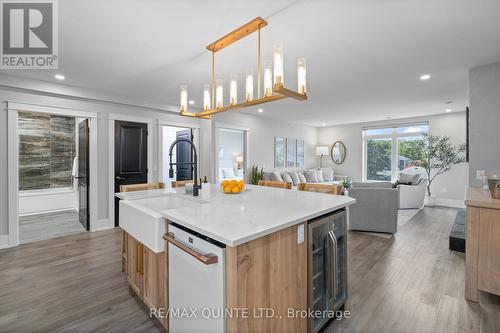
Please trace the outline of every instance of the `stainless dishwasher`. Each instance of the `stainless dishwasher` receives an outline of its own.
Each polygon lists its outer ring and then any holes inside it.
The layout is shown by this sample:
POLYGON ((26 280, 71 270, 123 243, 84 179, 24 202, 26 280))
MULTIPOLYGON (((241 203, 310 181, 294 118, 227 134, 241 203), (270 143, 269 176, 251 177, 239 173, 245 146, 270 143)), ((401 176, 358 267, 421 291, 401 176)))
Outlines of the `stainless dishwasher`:
POLYGON ((308 296, 309 309, 316 311, 322 311, 324 315, 315 317, 310 319, 310 332, 315 333, 319 331, 329 320, 328 311, 335 311, 343 306, 348 296, 347 273, 347 246, 346 213, 345 208, 312 220, 308 222, 308 234, 309 240, 308 257, 308 273, 309 277, 308 296))

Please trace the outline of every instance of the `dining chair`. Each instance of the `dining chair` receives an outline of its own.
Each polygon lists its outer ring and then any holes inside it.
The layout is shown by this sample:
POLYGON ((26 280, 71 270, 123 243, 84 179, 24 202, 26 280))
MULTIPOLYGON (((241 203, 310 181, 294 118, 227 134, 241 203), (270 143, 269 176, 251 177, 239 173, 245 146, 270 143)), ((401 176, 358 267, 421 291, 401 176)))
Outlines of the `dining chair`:
POLYGON ((271 181, 265 180, 259 180, 258 185, 260 186, 264 186, 277 188, 290 189, 292 188, 292 183, 288 182, 271 181))

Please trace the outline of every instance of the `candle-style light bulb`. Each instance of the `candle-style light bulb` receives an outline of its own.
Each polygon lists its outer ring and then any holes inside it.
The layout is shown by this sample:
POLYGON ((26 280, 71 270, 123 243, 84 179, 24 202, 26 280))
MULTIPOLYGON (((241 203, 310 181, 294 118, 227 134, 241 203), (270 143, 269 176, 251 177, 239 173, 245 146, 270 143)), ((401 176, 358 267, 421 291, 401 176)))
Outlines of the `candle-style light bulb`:
POLYGON ((181 112, 186 112, 188 107, 187 86, 188 85, 181 85, 180 103, 181 107, 181 112))
POLYGON ((253 70, 250 68, 249 67, 246 71, 246 91, 245 98, 247 102, 253 100, 253 70))
POLYGON ((273 50, 274 68, 274 85, 282 86, 284 85, 283 70, 283 47, 281 44, 279 45, 274 46, 273 50))
POLYGON ((234 105, 237 104, 237 76, 235 75, 231 75, 230 84, 230 105, 234 105))
POLYGON ((216 82, 216 108, 218 109, 223 107, 223 80, 221 79, 217 79, 216 82))
POLYGON ((298 92, 302 94, 306 94, 307 90, 306 89, 306 62, 305 58, 299 58, 297 62, 298 88, 298 92))
POLYGON ((211 100, 210 91, 211 87, 210 84, 204 84, 204 91, 203 95, 204 97, 203 101, 204 109, 205 111, 210 109, 211 107, 211 100))
POLYGON ((272 83, 273 79, 272 75, 272 66, 268 63, 266 63, 264 67, 264 96, 267 97, 271 96, 272 94, 272 83))

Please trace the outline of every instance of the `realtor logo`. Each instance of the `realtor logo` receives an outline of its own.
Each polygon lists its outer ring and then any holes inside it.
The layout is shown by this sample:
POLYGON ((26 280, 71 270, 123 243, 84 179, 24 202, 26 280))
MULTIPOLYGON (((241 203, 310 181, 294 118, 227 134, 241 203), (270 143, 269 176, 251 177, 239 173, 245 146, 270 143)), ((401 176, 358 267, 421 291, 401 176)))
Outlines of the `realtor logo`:
POLYGON ((1 40, 1 57, 0 68, 5 69, 58 69, 58 46, 57 5, 56 0, 34 0, 27 2, 23 1, 5 0, 0 0, 1 8, 2 27, 1 40))

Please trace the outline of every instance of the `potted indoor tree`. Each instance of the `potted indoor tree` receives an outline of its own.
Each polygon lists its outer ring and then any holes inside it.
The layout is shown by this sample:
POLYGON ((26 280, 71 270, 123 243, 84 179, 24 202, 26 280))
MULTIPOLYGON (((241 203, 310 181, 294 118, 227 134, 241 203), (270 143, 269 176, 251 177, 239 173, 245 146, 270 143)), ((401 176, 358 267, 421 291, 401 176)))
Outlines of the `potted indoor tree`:
POLYGON ((436 196, 431 193, 431 185, 438 176, 450 170, 455 165, 465 162, 465 158, 464 154, 466 150, 466 144, 461 144, 457 146, 452 144, 449 136, 441 136, 425 135, 423 139, 424 141, 424 158, 419 163, 420 166, 424 168, 427 174, 427 204, 431 206, 435 205, 436 196))

